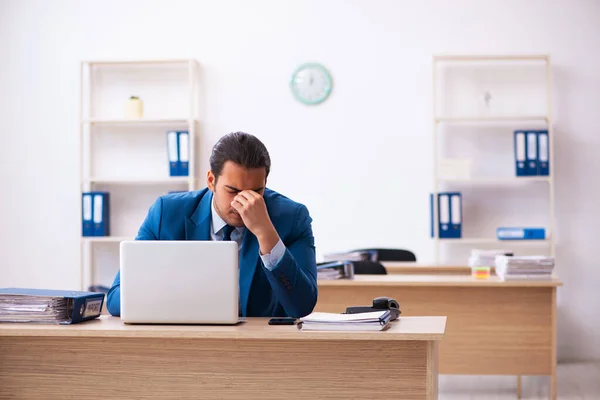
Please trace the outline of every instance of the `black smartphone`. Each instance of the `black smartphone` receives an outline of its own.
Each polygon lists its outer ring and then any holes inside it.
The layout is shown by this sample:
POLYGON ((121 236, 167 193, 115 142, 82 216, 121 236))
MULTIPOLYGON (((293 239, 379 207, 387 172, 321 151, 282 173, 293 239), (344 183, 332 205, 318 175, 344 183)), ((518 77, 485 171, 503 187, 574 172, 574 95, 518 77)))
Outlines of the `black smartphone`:
POLYGON ((297 319, 289 317, 284 317, 282 318, 271 318, 268 323, 270 325, 294 325, 297 319))

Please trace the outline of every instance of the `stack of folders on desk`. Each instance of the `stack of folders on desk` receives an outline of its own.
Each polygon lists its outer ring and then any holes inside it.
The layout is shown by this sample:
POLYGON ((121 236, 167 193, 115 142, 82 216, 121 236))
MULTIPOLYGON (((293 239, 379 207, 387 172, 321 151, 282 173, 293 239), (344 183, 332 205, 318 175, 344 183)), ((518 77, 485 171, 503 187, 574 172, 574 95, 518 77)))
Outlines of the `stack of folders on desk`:
POLYGON ((348 261, 336 261, 323 264, 317 265, 317 278, 320 280, 354 279, 354 266, 352 262, 348 261))
POLYGON ((323 258, 325 262, 342 261, 375 261, 376 255, 376 251, 370 251, 367 250, 363 251, 356 251, 348 252, 330 253, 324 254, 323 258))
POLYGON ((299 329, 306 331, 380 331, 388 329, 390 325, 391 313, 389 310, 378 311, 352 314, 342 314, 318 312, 314 312, 307 316, 300 319, 297 325, 299 329))
POLYGON ((496 273, 502 280, 551 280, 555 263, 554 257, 540 256, 497 256, 495 265, 496 273))
POLYGON ((70 291, 16 288, 0 288, 0 322, 42 323, 49 324, 72 324, 96 318, 100 316, 104 299, 104 293, 97 293, 70 291))

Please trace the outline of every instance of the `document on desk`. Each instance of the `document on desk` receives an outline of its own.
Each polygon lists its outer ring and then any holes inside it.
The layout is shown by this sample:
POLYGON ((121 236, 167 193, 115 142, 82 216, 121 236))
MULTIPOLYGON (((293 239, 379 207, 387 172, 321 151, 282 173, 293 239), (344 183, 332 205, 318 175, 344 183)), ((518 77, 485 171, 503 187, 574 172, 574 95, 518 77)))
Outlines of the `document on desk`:
POLYGON ((389 310, 352 314, 340 314, 334 313, 314 312, 307 316, 300 319, 298 326, 299 329, 304 330, 334 331, 379 331, 388 329, 390 325, 391 314, 389 310))

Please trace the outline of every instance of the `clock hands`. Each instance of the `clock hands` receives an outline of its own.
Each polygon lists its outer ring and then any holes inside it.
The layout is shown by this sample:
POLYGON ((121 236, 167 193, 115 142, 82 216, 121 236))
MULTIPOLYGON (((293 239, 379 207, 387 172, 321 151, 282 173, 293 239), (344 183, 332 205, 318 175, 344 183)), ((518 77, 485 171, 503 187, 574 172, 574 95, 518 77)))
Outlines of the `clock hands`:
POLYGON ((331 78, 327 71, 321 65, 308 63, 300 66, 294 73, 292 80, 292 89, 297 100, 309 105, 318 104, 324 101, 329 95, 331 91, 331 78))

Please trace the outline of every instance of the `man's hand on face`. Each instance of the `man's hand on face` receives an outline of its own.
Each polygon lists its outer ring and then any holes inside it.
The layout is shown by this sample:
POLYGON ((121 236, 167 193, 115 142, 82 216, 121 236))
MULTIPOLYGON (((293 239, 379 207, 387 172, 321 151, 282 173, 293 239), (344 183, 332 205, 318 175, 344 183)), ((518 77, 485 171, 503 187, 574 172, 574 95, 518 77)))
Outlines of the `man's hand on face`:
POLYGON ((243 190, 237 194, 231 204, 234 209, 239 213, 246 227, 258 237, 261 232, 264 233, 273 226, 269 217, 263 197, 257 193, 251 190, 243 190))
POLYGON ((231 205, 240 215, 246 227, 257 237, 260 246, 261 254, 265 254, 270 253, 272 249, 279 241, 279 237, 274 227, 268 214, 265 202, 263 197, 254 191, 250 190, 245 190, 238 193, 232 202, 231 205))

